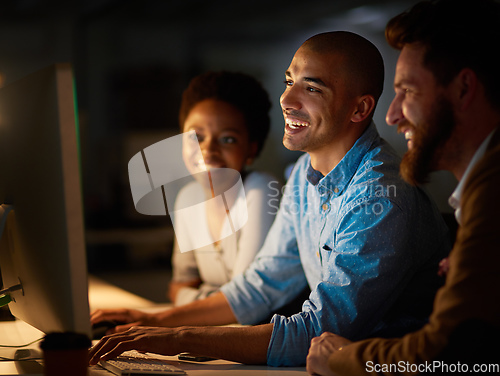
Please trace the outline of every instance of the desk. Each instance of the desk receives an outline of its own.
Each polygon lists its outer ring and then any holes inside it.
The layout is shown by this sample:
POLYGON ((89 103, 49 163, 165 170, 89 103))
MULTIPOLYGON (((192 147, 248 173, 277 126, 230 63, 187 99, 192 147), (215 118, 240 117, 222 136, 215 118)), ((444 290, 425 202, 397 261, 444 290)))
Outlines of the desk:
MULTIPOLYGON (((167 360, 179 368, 184 369, 189 376, 216 376, 220 375, 235 376, 257 376, 261 375, 282 376, 300 376, 307 375, 305 367, 282 367, 250 366, 223 360, 218 360, 202 363, 197 363, 185 361, 179 361, 176 356, 158 356, 167 360)), ((96 278, 90 277, 89 282, 89 301, 91 309, 124 307, 143 308, 149 311, 157 308, 153 302, 130 293, 96 278)), ((8 322, 0 322, 0 343, 4 345, 22 345, 43 337, 43 333, 20 320, 8 322)), ((43 371, 39 363, 33 361, 13 362, 0 362, 0 375, 5 376, 10 375, 39 376, 43 375, 43 371)), ((89 367, 89 376, 111 376, 112 374, 98 366, 89 367)), ((16 349, 0 349, 0 356, 12 358, 16 349)), ((38 352, 38 344, 33 344, 27 348, 38 352)))
POLYGON ((151 307, 155 306, 155 303, 149 300, 129 292, 93 276, 89 276, 89 302, 90 310, 92 311, 99 308, 134 308, 138 309, 151 307))

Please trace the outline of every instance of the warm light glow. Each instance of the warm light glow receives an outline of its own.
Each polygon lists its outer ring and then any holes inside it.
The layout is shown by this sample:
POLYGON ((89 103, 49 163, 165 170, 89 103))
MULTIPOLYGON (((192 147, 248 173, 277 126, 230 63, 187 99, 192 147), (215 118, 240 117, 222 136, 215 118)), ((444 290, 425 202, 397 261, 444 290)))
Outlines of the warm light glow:
MULTIPOLYGON (((0 88, 2 88, 4 84, 5 80, 5 76, 4 74, 0 72, 0 88)), ((4 128, 2 126, 3 124, 2 115, 0 112, 0 128, 4 128)))

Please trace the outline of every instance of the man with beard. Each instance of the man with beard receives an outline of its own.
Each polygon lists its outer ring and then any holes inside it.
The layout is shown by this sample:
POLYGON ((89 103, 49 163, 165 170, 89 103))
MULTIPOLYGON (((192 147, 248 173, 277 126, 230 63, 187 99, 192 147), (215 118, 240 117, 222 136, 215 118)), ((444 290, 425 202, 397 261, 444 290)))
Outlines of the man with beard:
POLYGON ((380 137, 372 120, 373 110, 382 91, 384 71, 382 57, 374 45, 361 36, 347 32, 321 33, 309 39, 297 50, 285 75, 285 89, 280 101, 285 121, 283 143, 287 148, 306 152, 297 162, 287 184, 279 211, 262 248, 248 269, 205 299, 153 315, 127 310, 118 312, 100 311, 92 315, 93 322, 110 319, 128 322, 127 326, 152 325, 157 327, 137 327, 105 338, 91 351, 91 364, 117 355, 126 350, 133 349, 171 355, 186 351, 247 363, 265 363, 275 366, 304 365, 311 339, 327 329, 360 339, 375 335, 401 335, 422 326, 430 312, 436 286, 438 261, 449 251, 445 225, 435 207, 421 190, 405 183, 399 177, 399 159, 392 148, 380 137), (258 324, 292 300, 307 286, 313 291, 293 315, 274 315, 271 322, 262 325, 239 327, 206 327, 233 323, 258 324))
POLYGON ((414 184, 423 183, 430 171, 447 170, 454 174, 459 183, 450 200, 460 226, 455 244, 449 258, 446 282, 437 294, 429 323, 420 330, 400 338, 386 339, 375 338, 353 343, 335 334, 325 333, 313 340, 308 357, 308 372, 317 375, 360 375, 368 373, 394 375, 433 372, 444 374, 460 372, 500 373, 498 336, 500 332, 500 250, 497 239, 500 226, 498 191, 500 183, 500 73, 496 51, 491 51, 500 39, 500 4, 490 0, 440 0, 431 2, 422 2, 390 21, 386 29, 386 37, 390 45, 401 51, 397 64, 394 83, 395 97, 387 113, 388 124, 397 126, 408 142, 408 150, 401 163, 401 172, 405 179, 414 184))

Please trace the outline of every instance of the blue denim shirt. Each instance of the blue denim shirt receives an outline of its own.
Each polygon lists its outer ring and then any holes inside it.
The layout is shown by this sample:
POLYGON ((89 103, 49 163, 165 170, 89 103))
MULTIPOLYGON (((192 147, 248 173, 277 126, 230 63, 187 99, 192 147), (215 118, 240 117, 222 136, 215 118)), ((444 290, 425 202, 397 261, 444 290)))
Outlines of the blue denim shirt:
POLYGON ((285 365, 292 366, 305 364, 311 339, 325 331, 335 332, 354 341, 375 334, 402 334, 391 329, 414 330, 416 308, 427 305, 429 314, 436 287, 429 281, 436 281, 438 262, 450 249, 446 227, 437 209, 422 191, 403 182, 399 176, 399 159, 393 150, 379 135, 373 122, 336 167, 325 176, 311 168, 309 154, 302 155, 296 164, 287 184, 275 221, 257 258, 247 271, 221 288, 239 322, 243 324, 255 324, 265 319, 269 314, 293 299, 308 284, 312 292, 302 307, 302 311, 290 317, 276 315, 271 319, 274 326, 267 356, 268 364, 274 366, 285 365))

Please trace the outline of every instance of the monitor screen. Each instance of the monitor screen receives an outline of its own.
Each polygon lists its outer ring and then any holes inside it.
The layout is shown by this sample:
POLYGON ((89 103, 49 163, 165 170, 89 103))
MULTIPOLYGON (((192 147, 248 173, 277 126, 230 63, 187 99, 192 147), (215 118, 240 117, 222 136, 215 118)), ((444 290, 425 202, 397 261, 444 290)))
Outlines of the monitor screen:
POLYGON ((51 332, 69 331, 90 334, 87 271, 84 238, 83 212, 81 194, 76 102, 74 92, 72 68, 69 64, 55 64, 0 89, 0 265, 4 290, 19 285, 20 289, 8 293, 11 299, 9 307, 13 315, 46 333, 51 332))

